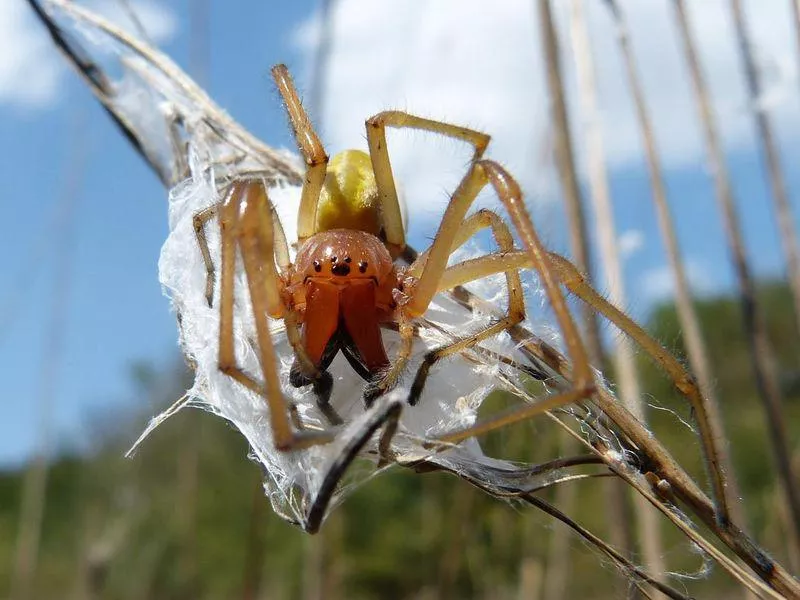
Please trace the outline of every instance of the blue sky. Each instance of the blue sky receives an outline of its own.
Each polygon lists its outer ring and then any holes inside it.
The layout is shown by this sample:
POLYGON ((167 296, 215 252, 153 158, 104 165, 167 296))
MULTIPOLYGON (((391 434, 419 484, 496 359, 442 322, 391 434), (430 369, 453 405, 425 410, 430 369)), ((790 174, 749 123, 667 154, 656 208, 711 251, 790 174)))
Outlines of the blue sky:
MULTIPOLYGON (((11 250, 0 281, 0 356, 4 383, 0 427, 0 465, 18 463, 35 449, 38 418, 36 406, 52 310, 56 264, 67 263, 72 276, 61 309, 65 315, 63 352, 50 402, 53 427, 62 440, 87 433, 86 423, 126 410, 138 400, 128 372, 136 360, 162 365, 178 360, 176 327, 157 279, 158 254, 167 232, 165 192, 54 49, 20 0, 5 0, 0 7, 0 39, 7 40, 0 63, 0 194, 5 222, 3 238, 11 250), (71 170, 80 188, 79 200, 71 216, 74 229, 71 243, 65 248, 53 225, 71 170)), ((318 118, 330 150, 363 146, 363 118, 385 108, 402 108, 484 129, 495 135, 492 156, 506 164, 523 182, 546 241, 557 249, 565 250, 564 219, 548 149, 547 109, 531 2, 509 2, 488 16, 442 4, 398 5, 390 14, 378 5, 342 0, 337 4, 330 69, 324 87, 326 101, 318 118)), ((670 24, 667 0, 627 4, 649 100, 659 119, 657 133, 667 168, 667 186, 695 291, 708 294, 730 288, 732 278, 712 187, 705 170, 691 102, 670 24)), ((317 33, 316 2, 273 3, 279 8, 267 11, 265 3, 211 2, 207 87, 213 99, 259 137, 276 146, 293 146, 268 74, 272 63, 286 62, 305 88, 317 33)), ((629 305, 638 316, 671 292, 631 109, 605 15, 595 10, 588 15, 595 45, 617 223, 625 253, 629 305)), ((692 3, 728 151, 750 255, 760 277, 781 274, 782 262, 728 22, 721 2, 692 3)), ((414 135, 389 138, 395 166, 409 199, 412 241, 423 247, 467 158, 463 148, 414 135)), ((751 2, 754 34, 770 87, 763 102, 775 113, 785 165, 796 163, 800 107, 796 60, 786 1, 751 2)), ((188 1, 168 3, 132 2, 163 49, 186 69, 189 62, 188 1)), ((795 208, 800 190, 800 178, 786 170, 795 208)), ((567 52, 567 80, 573 75, 567 52)))

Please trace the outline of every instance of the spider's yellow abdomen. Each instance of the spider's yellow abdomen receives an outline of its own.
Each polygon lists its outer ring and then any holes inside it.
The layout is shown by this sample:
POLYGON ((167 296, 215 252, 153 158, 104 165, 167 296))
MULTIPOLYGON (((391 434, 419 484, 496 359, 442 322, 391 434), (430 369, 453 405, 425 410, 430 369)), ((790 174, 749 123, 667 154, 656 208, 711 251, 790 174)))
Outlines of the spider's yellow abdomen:
POLYGON ((380 211, 378 194, 370 156, 361 150, 345 150, 335 155, 329 163, 316 214, 316 232, 337 229, 346 229, 362 231, 376 235, 380 234, 380 211))

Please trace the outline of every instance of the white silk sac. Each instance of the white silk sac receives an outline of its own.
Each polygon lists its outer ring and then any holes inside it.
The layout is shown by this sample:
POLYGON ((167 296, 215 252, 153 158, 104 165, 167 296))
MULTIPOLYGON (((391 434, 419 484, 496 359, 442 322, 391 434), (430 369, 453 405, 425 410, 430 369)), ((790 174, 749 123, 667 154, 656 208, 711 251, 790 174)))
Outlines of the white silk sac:
MULTIPOLYGON (((191 177, 174 187, 169 194, 169 236, 162 249, 159 265, 160 280, 178 318, 181 347, 197 377, 183 401, 153 420, 134 447, 164 419, 186 405, 202 408, 228 420, 248 439, 253 459, 263 467, 265 490, 277 514, 308 529, 316 529, 316 522, 343 498, 348 488, 378 471, 378 445, 385 429, 385 415, 400 410, 398 429, 391 439, 389 456, 402 465, 425 463, 427 468, 440 467, 481 483, 487 476, 481 467, 497 473, 514 472, 517 466, 485 456, 475 439, 450 447, 430 444, 439 435, 474 424, 481 402, 492 390, 504 387, 519 392, 523 375, 513 363, 525 361, 505 332, 481 343, 481 350, 469 350, 434 364, 419 402, 414 406, 407 405, 408 388, 424 354, 488 323, 492 316, 471 311, 446 295, 437 296, 419 325, 408 370, 401 384, 366 409, 362 397, 365 383, 340 354, 329 368, 334 380, 331 405, 343 420, 332 442, 301 450, 279 451, 274 447, 267 400, 219 371, 220 299, 219 280, 220 230, 216 217, 207 222, 205 230, 215 270, 215 296, 210 307, 205 298, 206 271, 193 226, 193 215, 220 201, 214 170, 194 154, 191 161, 191 177), (342 465, 362 442, 358 455, 338 481, 342 465), (484 349, 509 358, 511 365, 490 358, 484 349)), ((241 259, 237 252, 234 316, 234 342, 238 365, 259 382, 263 379, 258 360, 254 316, 241 259)), ((320 430, 332 427, 318 407, 312 387, 295 388, 289 384, 289 370, 294 357, 280 320, 270 320, 272 340, 276 348, 286 404, 294 404, 304 429, 320 430)), ((267 190, 291 242, 296 239, 295 228, 301 188, 278 183, 267 190)), ((493 301, 505 296, 503 275, 476 283, 482 297, 493 301)), ((383 336, 390 360, 398 350, 397 333, 385 329, 383 336)), ((462 260, 470 255, 461 250, 453 260, 462 260)))

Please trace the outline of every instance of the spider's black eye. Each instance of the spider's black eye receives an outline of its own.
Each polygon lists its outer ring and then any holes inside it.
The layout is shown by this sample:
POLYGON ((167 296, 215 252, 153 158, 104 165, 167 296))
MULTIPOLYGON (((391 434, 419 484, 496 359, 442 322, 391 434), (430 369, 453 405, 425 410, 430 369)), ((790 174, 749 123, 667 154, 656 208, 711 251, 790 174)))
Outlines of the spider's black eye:
POLYGON ((336 263, 338 259, 336 256, 332 256, 330 259, 331 263, 336 263))
POLYGON ((358 266, 360 273, 365 273, 369 264, 365 261, 360 261, 362 262, 359 262, 358 266))
POLYGON ((320 272, 321 270, 321 265, 319 261, 317 260, 316 259, 313 263, 314 269, 316 272, 320 272))
POLYGON ((351 263, 351 256, 350 258, 349 256, 344 259, 345 263, 351 263))

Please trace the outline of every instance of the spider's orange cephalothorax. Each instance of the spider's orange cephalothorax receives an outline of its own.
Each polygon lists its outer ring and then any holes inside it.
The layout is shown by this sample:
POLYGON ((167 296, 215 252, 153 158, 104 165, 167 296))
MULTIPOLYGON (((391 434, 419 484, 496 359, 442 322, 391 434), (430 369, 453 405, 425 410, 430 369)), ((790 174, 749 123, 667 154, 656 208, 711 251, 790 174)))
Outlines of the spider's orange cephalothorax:
POLYGON ((303 343, 309 358, 318 368, 324 369, 340 348, 346 356, 364 369, 358 371, 369 378, 389 365, 380 330, 380 323, 392 320, 394 310, 393 291, 397 285, 398 278, 391 256, 382 241, 374 235, 362 231, 346 229, 336 229, 317 233, 304 243, 297 254, 294 273, 289 288, 293 296, 294 306, 303 321, 303 343))
POLYGON ((301 282, 310 277, 328 279, 335 283, 342 285, 358 279, 370 279, 379 284, 384 282, 394 271, 393 262, 383 242, 374 235, 363 231, 348 228, 325 231, 316 234, 307 240, 298 251, 295 262, 295 275, 293 283, 301 282))

